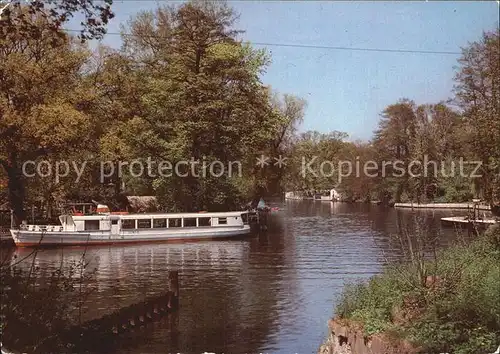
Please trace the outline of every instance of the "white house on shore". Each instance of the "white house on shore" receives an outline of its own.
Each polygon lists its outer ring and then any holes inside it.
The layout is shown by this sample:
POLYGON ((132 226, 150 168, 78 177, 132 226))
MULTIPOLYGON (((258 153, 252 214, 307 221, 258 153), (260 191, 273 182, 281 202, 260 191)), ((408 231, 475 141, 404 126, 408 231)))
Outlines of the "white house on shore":
POLYGON ((311 191, 293 191, 285 192, 285 200, 315 200, 332 201, 336 201, 340 200, 341 196, 339 192, 334 189, 328 190, 320 191, 319 195, 315 195, 315 193, 311 191))

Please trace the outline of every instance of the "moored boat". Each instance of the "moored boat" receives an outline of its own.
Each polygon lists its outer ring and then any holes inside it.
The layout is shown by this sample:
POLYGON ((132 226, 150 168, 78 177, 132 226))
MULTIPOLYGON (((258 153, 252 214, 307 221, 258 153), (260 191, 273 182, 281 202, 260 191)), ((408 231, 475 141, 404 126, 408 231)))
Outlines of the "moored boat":
POLYGON ((456 216, 454 217, 445 217, 441 218, 442 223, 443 222, 459 224, 468 224, 472 223, 475 224, 492 225, 497 223, 497 220, 496 220, 492 218, 483 218, 473 219, 466 216, 456 216))
POLYGON ((21 225, 19 229, 10 229, 13 240, 17 246, 59 245, 116 244, 151 242, 184 241, 227 238, 242 236, 250 233, 247 211, 238 211, 236 212, 170 213, 132 214, 103 212, 93 215, 63 215, 59 217, 60 225, 21 225))

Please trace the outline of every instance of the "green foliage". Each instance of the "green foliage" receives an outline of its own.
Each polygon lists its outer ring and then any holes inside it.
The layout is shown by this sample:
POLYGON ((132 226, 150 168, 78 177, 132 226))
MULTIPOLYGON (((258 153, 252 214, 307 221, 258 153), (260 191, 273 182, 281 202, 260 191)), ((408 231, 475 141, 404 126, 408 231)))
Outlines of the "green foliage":
POLYGON ((81 320, 82 308, 88 296, 96 288, 92 285, 93 272, 88 270, 83 258, 79 261, 74 261, 50 273, 42 276, 43 271, 33 265, 26 267, 27 260, 18 260, 14 266, 7 264, 0 264, 0 302, 1 306, 0 329, 2 344, 9 348, 25 352, 67 352, 71 343, 67 343, 59 337, 63 332, 81 320), (20 337, 19 333, 24 333, 20 337))
MULTIPOLYGON (((488 33, 464 50, 457 73, 456 97, 463 109, 460 114, 443 103, 418 105, 409 99, 403 99, 385 108, 372 142, 348 142, 346 134, 335 131, 329 133, 309 132, 300 135, 297 130, 304 117, 307 101, 292 95, 279 96, 260 81, 271 60, 269 52, 240 41, 234 25, 237 15, 226 3, 214 1, 190 1, 174 6, 161 6, 154 11, 140 12, 122 27, 123 46, 118 50, 100 46, 92 53, 86 45, 65 34, 61 27, 73 13, 84 14, 82 38, 99 37, 111 15, 109 1, 99 4, 91 0, 34 2, 24 7, 17 2, 8 8, 0 21, 0 86, 0 164, 6 185, 0 193, 9 201, 19 222, 24 216, 24 204, 51 205, 71 198, 87 202, 92 199, 116 205, 124 194, 157 194, 166 210, 227 209, 255 196, 278 194, 285 190, 317 190, 338 188, 347 200, 418 201, 462 202, 479 195, 493 204, 500 204, 500 128, 498 98, 499 69, 498 50, 498 32, 488 33), (213 179, 151 176, 135 177, 126 171, 101 182, 95 172, 86 173, 78 183, 57 183, 37 178, 28 180, 22 176, 21 166, 25 160, 86 160, 98 172, 100 161, 144 160, 148 158, 173 162, 192 159, 224 162, 240 161, 244 172, 242 177, 213 179), (382 175, 381 162, 401 160, 406 170, 411 161, 424 161, 426 156, 435 161, 457 162, 459 158, 483 161, 482 178, 441 176, 395 177, 390 166, 382 175), (317 156, 317 163, 313 167, 317 172, 322 161, 332 162, 334 170, 329 176, 329 166, 318 176, 300 174, 304 159, 309 160, 317 156), (262 169, 255 168, 255 158, 262 155, 289 158, 285 168, 270 165, 262 169), (342 177, 337 161, 359 162, 361 173, 342 177), (365 176, 363 164, 373 160, 379 164, 378 177, 365 176)), ((418 166, 413 172, 423 172, 418 166)))
MULTIPOLYGON (((456 176, 447 177, 443 177, 439 178, 439 189, 438 193, 441 194, 436 201, 439 201, 451 203, 469 202, 474 196, 474 187, 472 182, 470 178, 464 177, 457 174, 456 176)), ((445 164, 444 168, 448 171, 452 170, 451 169, 450 164, 445 164)))
POLYGON ((338 185, 338 171, 330 177, 308 175, 302 179, 296 170, 289 170, 285 180, 289 190, 337 188, 349 199, 365 200, 374 197, 384 202, 391 200, 398 202, 465 202, 477 196, 494 205, 500 205, 500 99, 500 74, 499 31, 483 34, 481 39, 465 48, 456 72, 455 101, 459 103, 462 112, 456 111, 443 102, 417 105, 414 101, 405 98, 387 106, 381 113, 381 118, 372 140, 369 144, 355 144, 344 141, 340 144, 320 144, 315 142, 320 133, 310 133, 306 139, 298 139, 291 153, 294 164, 301 166, 301 157, 318 156, 318 164, 324 161, 350 161, 353 165, 358 155, 360 165, 369 160, 378 163, 378 175, 372 178, 361 171, 361 175, 346 178, 338 185), (474 166, 467 165, 467 161, 480 161, 482 165, 475 177, 471 176, 474 166), (465 160, 464 176, 460 176, 460 159, 465 160), (393 165, 397 161, 403 173, 393 165), (434 169, 432 162, 438 164, 434 169), (383 163, 389 163, 386 169, 383 163), (413 177, 409 174, 410 166, 413 177), (450 169, 454 163, 455 169, 450 169))
MULTIPOLYGON (((0 80, 0 164, 8 176, 9 200, 19 222, 23 215, 23 204, 26 198, 25 183, 21 169, 24 162, 52 154, 70 154, 82 144, 86 143, 91 136, 92 119, 78 108, 81 102, 80 94, 86 91, 80 79, 83 68, 90 55, 84 46, 79 45, 72 39, 64 36, 60 37, 52 30, 50 20, 39 14, 26 16, 39 31, 37 36, 28 36, 18 27, 8 31, 6 36, 0 36, 0 70, 2 74, 0 80)), ((0 21, 0 29, 10 28, 8 22, 0 21)))
POLYGON ((429 261, 429 270, 436 266, 436 274, 440 280, 435 286, 412 286, 405 280, 417 277, 416 269, 410 265, 397 265, 385 271, 382 275, 374 277, 368 282, 346 287, 337 307, 336 312, 338 316, 353 319, 362 322, 367 333, 371 334, 389 330, 403 333, 406 337, 424 348, 424 352, 431 353, 451 352, 456 353, 468 353, 493 352, 500 341, 500 293, 497 288, 500 283, 500 229, 496 226, 479 238, 466 245, 457 244, 437 255, 436 261, 429 261), (414 317, 406 321, 395 321, 394 315, 399 311, 413 312, 414 317), (413 303, 417 307, 410 307, 408 299, 414 299, 413 303))
POLYGON ((500 205, 500 192, 498 180, 500 164, 500 64, 500 32, 497 28, 494 32, 484 33, 481 39, 464 48, 462 56, 459 60, 459 69, 455 76, 456 85, 455 89, 457 100, 464 112, 465 125, 470 132, 469 141, 469 146, 476 158, 483 162, 481 182, 482 193, 486 199, 496 205, 500 205))
POLYGON ((298 137, 290 149, 291 155, 291 160, 287 178, 285 182, 290 190, 302 190, 306 191, 321 190, 329 190, 338 184, 339 178, 339 172, 337 168, 336 161, 341 160, 350 153, 349 148, 351 145, 345 141, 348 135, 342 132, 334 131, 326 134, 315 131, 307 131, 298 137), (325 161, 330 161, 331 165, 323 168, 323 174, 321 168, 321 164, 325 161), (314 172, 305 171, 301 168, 305 165, 309 165, 314 172))
POLYGON ((369 335, 387 330, 392 327, 391 319, 394 306, 398 305, 402 302, 405 288, 396 275, 389 270, 388 271, 391 276, 385 276, 375 277, 371 279, 366 283, 351 284, 347 285, 337 306, 335 312, 340 317, 353 319, 362 323, 365 331, 369 335))
POLYGON ((498 250, 500 250, 500 225, 496 224, 489 227, 485 234, 485 235, 488 239, 491 245, 494 247, 498 250))
MULTIPOLYGON (((152 69, 144 70, 141 76, 142 99, 140 104, 143 108, 139 115, 118 125, 116 130, 105 135, 102 140, 103 153, 119 156, 129 159, 148 156, 169 161, 190 160, 211 162, 217 160, 226 166, 238 160, 249 174, 256 158, 248 151, 264 151, 278 132, 281 118, 271 107, 268 91, 260 82, 258 76, 270 60, 265 52, 235 41, 236 32, 230 27, 235 14, 223 4, 193 2, 177 7, 161 7, 154 13, 145 13, 131 21, 129 31, 133 34, 141 34, 127 40, 126 49, 136 54, 139 50, 149 49, 147 59, 141 56, 134 59, 141 65, 152 65, 152 69), (141 36, 153 35, 160 32, 168 34, 164 42, 153 44, 142 40, 141 36)), ((187 177, 174 176, 168 177, 155 177, 149 182, 167 210, 217 210, 237 206, 246 196, 236 188, 230 176, 215 178, 191 176, 187 177)))
POLYGON ((11 1, 10 6, 6 7, 2 13, 2 17, 0 20, 0 38, 11 32, 16 31, 22 33, 24 37, 37 36, 40 32, 40 28, 33 23, 27 14, 36 16, 44 19, 49 25, 49 29, 57 36, 64 36, 60 30, 61 26, 68 22, 73 16, 78 15, 81 17, 81 22, 82 28, 79 36, 81 40, 87 40, 95 38, 101 38, 105 32, 105 27, 110 19, 114 17, 111 8, 112 0, 97 1, 89 0, 30 0, 29 2, 17 1, 11 1))
MULTIPOLYGON (((50 206, 68 199, 87 202, 94 199, 117 207, 124 194, 156 194, 165 210, 224 210, 240 206, 257 193, 278 191, 281 176, 276 169, 255 170, 255 157, 262 153, 273 155, 288 149, 296 128, 303 116, 304 100, 288 95, 284 96, 283 105, 259 79, 271 61, 267 51, 253 48, 249 43, 241 43, 233 26, 236 15, 227 4, 219 2, 191 1, 181 5, 160 7, 155 11, 143 12, 134 17, 122 28, 124 45, 119 51, 101 46, 93 53, 62 32, 53 18, 45 16, 43 9, 26 17, 40 35, 28 36, 17 26, 0 40, 0 72, 0 163, 8 181, 8 197, 19 223, 24 217, 23 208, 25 203, 41 205, 48 210, 50 206), (157 163, 165 160, 174 164, 179 160, 220 161, 226 165, 237 160, 242 164, 243 176, 214 178, 145 176, 132 176, 126 167, 118 176, 118 161, 145 161, 149 158, 157 163), (21 168, 25 160, 88 161, 85 173, 76 185, 73 177, 59 183, 47 179, 23 177, 21 168), (115 174, 102 183, 99 178, 100 162, 115 163, 115 174), (267 187, 274 183, 276 188, 267 187)), ((99 10, 105 11, 109 6, 103 3, 101 8, 88 0, 76 4, 74 10, 88 9, 89 18, 99 10)), ((96 37, 106 18, 95 23, 96 37)), ((68 1, 61 1, 58 10, 67 11, 68 1)), ((0 26, 11 26, 6 22, 1 22, 0 26)), ((51 8, 57 4, 49 2, 51 8)))

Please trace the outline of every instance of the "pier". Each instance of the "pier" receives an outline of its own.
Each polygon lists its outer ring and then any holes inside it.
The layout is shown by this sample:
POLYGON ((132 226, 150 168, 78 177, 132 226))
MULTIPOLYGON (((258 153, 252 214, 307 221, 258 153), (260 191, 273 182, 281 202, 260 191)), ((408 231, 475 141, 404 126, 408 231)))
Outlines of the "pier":
POLYGON ((486 211, 490 211, 491 209, 489 205, 479 204, 476 206, 475 203, 429 203, 425 204, 411 203, 395 203, 394 206, 396 208, 410 208, 433 209, 460 209, 471 210, 475 207, 479 210, 486 211))

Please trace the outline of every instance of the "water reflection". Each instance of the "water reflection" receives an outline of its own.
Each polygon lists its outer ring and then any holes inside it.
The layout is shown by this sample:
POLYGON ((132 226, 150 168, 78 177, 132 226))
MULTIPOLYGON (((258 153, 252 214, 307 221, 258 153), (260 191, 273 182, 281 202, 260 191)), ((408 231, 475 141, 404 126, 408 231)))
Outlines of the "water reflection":
MULTIPOLYGON (((278 205, 283 210, 272 215, 269 231, 245 240, 209 242, 170 245, 166 244, 89 248, 85 250, 85 260, 89 262, 89 270, 95 269, 96 292, 89 301, 86 316, 92 318, 138 301, 148 295, 158 294, 166 290, 167 272, 173 269, 179 270, 181 277, 181 300, 177 331, 172 331, 168 319, 134 332, 115 343, 103 347, 103 353, 164 352, 199 353, 206 351, 219 353, 268 352, 299 353, 315 351, 326 334, 326 322, 331 315, 334 304, 345 282, 366 278, 380 271, 387 259, 400 257, 401 253, 391 240, 394 236, 405 232, 414 233, 416 217, 422 219, 428 233, 438 236, 441 245, 455 238, 454 228, 443 228, 438 218, 449 215, 461 215, 455 211, 439 212, 400 210, 367 204, 351 204, 311 201, 291 201, 278 205)), ((80 248, 40 250, 34 262, 47 273, 61 264, 66 265, 81 260, 84 249, 80 248)), ((12 253, 20 259, 30 253, 30 249, 15 249, 12 253)))

